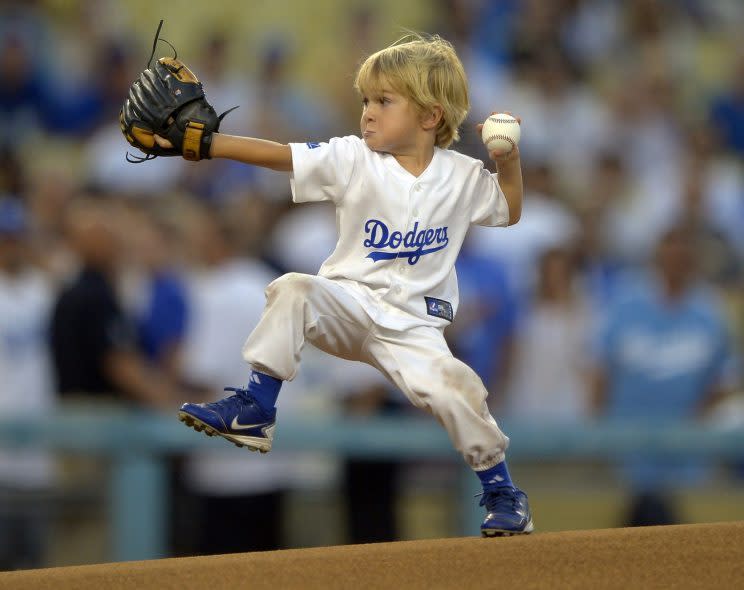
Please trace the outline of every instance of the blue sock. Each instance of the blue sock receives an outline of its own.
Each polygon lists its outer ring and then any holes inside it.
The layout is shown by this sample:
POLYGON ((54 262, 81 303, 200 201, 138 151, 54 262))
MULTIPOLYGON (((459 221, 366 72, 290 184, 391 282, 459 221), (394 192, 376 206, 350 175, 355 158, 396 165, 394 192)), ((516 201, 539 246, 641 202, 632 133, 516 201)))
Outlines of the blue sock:
POLYGON ((484 491, 488 491, 500 487, 514 487, 505 461, 502 462, 484 471, 476 471, 476 473, 480 479, 483 486, 484 491))
POLYGON ((265 410, 271 410, 275 406, 283 381, 274 377, 252 370, 247 388, 248 392, 255 398, 261 408, 265 410))

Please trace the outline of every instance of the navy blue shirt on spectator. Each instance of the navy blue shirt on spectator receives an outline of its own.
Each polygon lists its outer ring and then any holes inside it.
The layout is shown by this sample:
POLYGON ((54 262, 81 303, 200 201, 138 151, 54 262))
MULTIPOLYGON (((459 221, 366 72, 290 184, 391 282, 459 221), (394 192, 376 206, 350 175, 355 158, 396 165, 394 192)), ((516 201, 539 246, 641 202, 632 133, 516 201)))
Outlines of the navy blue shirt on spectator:
POLYGON ((107 376, 104 367, 106 355, 114 349, 133 348, 135 344, 135 333, 120 306, 110 283, 104 274, 96 270, 88 268, 83 270, 74 282, 62 292, 53 313, 51 342, 59 394, 77 394, 92 395, 120 393, 117 387, 107 376))

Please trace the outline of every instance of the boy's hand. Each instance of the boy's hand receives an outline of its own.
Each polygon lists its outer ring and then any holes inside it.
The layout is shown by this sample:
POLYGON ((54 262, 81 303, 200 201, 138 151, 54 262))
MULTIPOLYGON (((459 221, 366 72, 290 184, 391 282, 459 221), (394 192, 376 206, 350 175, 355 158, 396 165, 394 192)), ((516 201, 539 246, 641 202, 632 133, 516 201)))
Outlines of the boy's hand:
MULTIPOLYGON (((518 160, 520 156, 518 146, 516 146, 508 151, 498 150, 493 150, 489 151, 489 158, 497 164, 505 163, 514 160, 518 160)), ((508 111, 495 111, 490 114, 493 115, 504 113, 513 116, 518 121, 521 126, 522 121, 520 117, 508 111)), ((482 122, 475 126, 479 136, 480 136, 483 126, 482 122)))

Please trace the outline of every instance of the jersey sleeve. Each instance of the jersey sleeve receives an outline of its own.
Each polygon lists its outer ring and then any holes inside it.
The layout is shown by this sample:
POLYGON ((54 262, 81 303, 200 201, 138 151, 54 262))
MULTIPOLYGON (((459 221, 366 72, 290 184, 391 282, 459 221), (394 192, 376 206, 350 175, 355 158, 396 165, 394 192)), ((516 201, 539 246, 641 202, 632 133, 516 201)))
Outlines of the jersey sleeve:
POLYGON ((477 173, 477 178, 475 184, 475 195, 470 222, 474 224, 485 226, 508 226, 510 217, 508 205, 505 196, 498 183, 497 174, 491 174, 481 166, 477 173))
POLYGON ((293 168, 290 180, 293 200, 296 203, 330 201, 336 203, 341 200, 351 179, 359 152, 359 138, 351 136, 340 138, 333 138, 326 142, 290 143, 293 168))

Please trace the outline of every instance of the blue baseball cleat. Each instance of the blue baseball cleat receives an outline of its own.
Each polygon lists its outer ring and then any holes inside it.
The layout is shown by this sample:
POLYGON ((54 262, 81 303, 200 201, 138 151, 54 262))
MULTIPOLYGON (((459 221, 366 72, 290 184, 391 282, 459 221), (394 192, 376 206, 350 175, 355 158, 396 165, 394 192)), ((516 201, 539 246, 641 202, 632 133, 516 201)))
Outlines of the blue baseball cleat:
POLYGON ((479 505, 486 507, 487 515, 481 526, 481 532, 484 537, 506 536, 531 533, 534 529, 526 493, 514 487, 499 487, 489 491, 484 492, 479 505))
POLYGON ((273 435, 275 428, 276 409, 264 410, 245 388, 225 388, 225 392, 234 390, 235 394, 214 403, 184 403, 179 412, 179 420, 198 431, 203 431, 209 436, 219 435, 240 447, 247 446, 250 450, 265 453, 271 450, 273 435))

